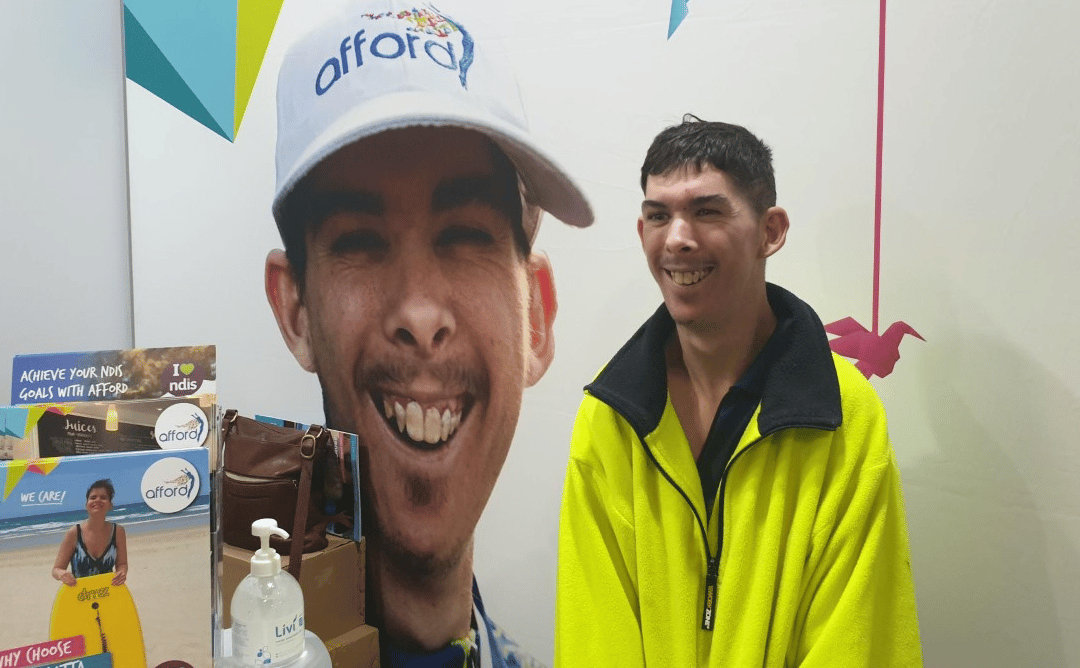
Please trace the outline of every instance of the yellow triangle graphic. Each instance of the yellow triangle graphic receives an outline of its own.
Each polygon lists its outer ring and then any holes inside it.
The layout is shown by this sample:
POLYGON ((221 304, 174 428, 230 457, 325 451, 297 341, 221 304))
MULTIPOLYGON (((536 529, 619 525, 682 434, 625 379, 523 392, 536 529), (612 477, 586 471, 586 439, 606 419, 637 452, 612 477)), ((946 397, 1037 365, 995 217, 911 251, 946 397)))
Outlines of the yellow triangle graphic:
POLYGON ((29 406, 26 422, 26 433, 28 434, 36 425, 42 415, 46 412, 47 408, 46 406, 29 406))
POLYGON ((237 0, 237 30, 234 120, 233 136, 236 137, 259 72, 265 53, 284 0, 237 0))
POLYGON ((4 487, 3 500, 5 501, 11 493, 28 468, 29 460, 13 460, 8 462, 5 468, 7 469, 4 487))
POLYGON ((30 461, 29 466, 30 469, 43 475, 47 475, 53 471, 59 464, 61 460, 59 457, 52 457, 50 458, 41 458, 30 461))
POLYGON ((35 426, 45 412, 52 412, 67 415, 74 410, 74 405, 47 404, 43 405, 35 405, 29 407, 26 421, 25 433, 29 433, 35 426))

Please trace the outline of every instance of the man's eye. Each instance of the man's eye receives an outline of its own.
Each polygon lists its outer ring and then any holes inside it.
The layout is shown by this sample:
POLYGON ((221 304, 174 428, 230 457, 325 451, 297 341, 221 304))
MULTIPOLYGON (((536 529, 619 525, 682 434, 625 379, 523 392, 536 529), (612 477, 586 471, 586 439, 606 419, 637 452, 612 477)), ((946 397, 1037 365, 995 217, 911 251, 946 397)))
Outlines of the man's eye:
POLYGON ((469 245, 483 246, 492 244, 494 241, 492 234, 486 230, 481 228, 461 225, 455 225, 446 228, 439 234, 436 241, 436 245, 440 247, 445 247, 464 244, 469 245))
POLYGON ((667 220, 667 214, 663 212, 650 212, 645 217, 647 221, 654 222, 663 222, 667 220))
POLYGON ((330 246, 331 253, 336 254, 365 253, 376 253, 388 250, 389 244, 381 235, 371 230, 356 230, 347 232, 336 237, 330 246))
POLYGON ((720 215, 720 211, 716 209, 710 208, 702 208, 697 211, 697 217, 711 217, 720 215))

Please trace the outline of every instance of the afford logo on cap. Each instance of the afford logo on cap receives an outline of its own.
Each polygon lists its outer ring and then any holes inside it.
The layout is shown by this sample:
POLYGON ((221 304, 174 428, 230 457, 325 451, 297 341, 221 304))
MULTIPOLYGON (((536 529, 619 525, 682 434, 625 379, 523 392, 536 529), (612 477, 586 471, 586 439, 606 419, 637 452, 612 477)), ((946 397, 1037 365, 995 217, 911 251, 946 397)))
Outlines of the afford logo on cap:
POLYGON ((375 14, 367 13, 361 15, 363 26, 351 35, 344 36, 337 45, 337 53, 325 61, 313 78, 316 95, 324 95, 343 77, 360 72, 373 59, 392 60, 403 59, 420 61, 421 65, 430 65, 456 74, 462 88, 468 89, 468 71, 474 59, 474 43, 464 26, 431 7, 426 7, 375 14))
MULTIPOLYGON (((526 201, 573 225, 586 226, 592 222, 592 212, 581 191, 530 134, 517 82, 501 57, 483 45, 481 22, 475 25, 476 37, 459 21, 428 5, 414 6, 410 0, 359 0, 297 41, 287 50, 278 78, 277 184, 273 206, 273 214, 284 239, 288 219, 284 204, 293 188, 319 162, 351 143, 379 133, 411 126, 458 127, 485 133, 516 167, 526 201)), ((524 228, 531 238, 538 216, 524 228)))

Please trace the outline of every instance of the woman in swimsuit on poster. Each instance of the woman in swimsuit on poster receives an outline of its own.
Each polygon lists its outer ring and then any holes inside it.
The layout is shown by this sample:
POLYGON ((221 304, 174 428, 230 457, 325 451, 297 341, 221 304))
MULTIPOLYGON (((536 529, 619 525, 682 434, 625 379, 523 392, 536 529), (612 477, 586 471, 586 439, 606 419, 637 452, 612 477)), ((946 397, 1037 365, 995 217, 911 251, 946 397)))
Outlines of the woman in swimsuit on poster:
POLYGON ((113 585, 124 584, 128 569, 125 531, 119 524, 106 522, 106 516, 113 506, 112 501, 115 491, 110 480, 105 479, 92 482, 86 493, 86 508, 88 517, 85 521, 75 525, 67 531, 61 544, 52 571, 53 578, 74 587, 78 578, 114 571, 113 585))

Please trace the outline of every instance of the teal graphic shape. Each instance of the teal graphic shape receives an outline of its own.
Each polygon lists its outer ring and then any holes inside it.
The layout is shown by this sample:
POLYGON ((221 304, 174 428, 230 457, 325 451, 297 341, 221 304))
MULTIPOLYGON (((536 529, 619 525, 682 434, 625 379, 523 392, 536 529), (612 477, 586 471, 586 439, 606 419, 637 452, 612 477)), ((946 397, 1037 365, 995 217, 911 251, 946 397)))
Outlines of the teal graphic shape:
MULTIPOLYGON (((131 74, 131 45, 128 41, 128 77, 229 140, 233 140, 238 9, 236 0, 125 0, 125 21, 134 20, 142 34, 170 65, 179 80, 212 119, 212 123, 196 115, 197 109, 186 97, 174 78, 140 81, 131 74)), ((125 37, 130 39, 128 26, 125 22, 125 37)))
POLYGON ((21 439, 25 437, 27 419, 29 410, 21 407, 7 406, 0 408, 0 436, 11 436, 21 439))
POLYGON ((667 37, 669 40, 688 14, 688 0, 672 0, 667 37))
MULTIPOLYGON (((222 128, 146 32, 140 23, 125 5, 124 22, 127 77, 225 139, 232 140, 231 133, 222 128)), ((231 130, 232 124, 225 126, 231 130)))

